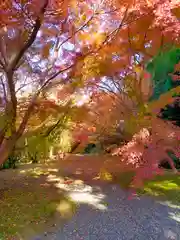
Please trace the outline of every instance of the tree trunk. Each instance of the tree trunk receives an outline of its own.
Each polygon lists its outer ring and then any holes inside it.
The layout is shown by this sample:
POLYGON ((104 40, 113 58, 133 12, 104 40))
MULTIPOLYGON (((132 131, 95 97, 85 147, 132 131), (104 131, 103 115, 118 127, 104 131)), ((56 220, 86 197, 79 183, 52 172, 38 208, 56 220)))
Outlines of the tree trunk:
POLYGON ((15 138, 12 139, 4 140, 0 147, 0 166, 8 159, 9 155, 13 152, 17 139, 15 138))
POLYGON ((178 170, 176 168, 174 163, 172 159, 170 158, 172 157, 167 156, 168 163, 170 164, 171 168, 175 174, 176 172, 177 174, 178 170))
POLYGON ((72 147, 70 153, 72 153, 77 149, 81 142, 80 143, 79 141, 75 143, 72 147))

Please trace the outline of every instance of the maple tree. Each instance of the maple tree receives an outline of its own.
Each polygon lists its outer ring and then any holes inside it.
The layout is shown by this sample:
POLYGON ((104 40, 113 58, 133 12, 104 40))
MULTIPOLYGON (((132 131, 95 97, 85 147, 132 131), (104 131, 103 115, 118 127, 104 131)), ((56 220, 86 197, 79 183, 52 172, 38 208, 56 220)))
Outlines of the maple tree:
MULTIPOLYGON (((144 180, 151 178, 156 174, 163 173, 159 166, 164 160, 168 162, 174 172, 177 172, 175 165, 169 153, 169 152, 174 153, 178 160, 180 156, 179 139, 180 132, 180 128, 172 123, 163 120, 159 118, 159 111, 163 108, 168 104, 173 102, 179 98, 179 86, 174 88, 165 90, 166 89, 161 89, 162 93, 158 92, 160 98, 146 104, 147 112, 139 112, 135 118, 130 119, 134 124, 132 129, 135 131, 132 135, 133 135, 132 140, 125 145, 121 147, 115 149, 112 154, 120 156, 122 161, 126 161, 126 164, 130 164, 134 165, 135 176, 132 182, 132 187, 142 187, 144 180), (177 96, 175 99, 173 95, 177 96)), ((156 85, 153 90, 157 95, 156 85)), ((158 79, 164 79, 162 74, 162 78, 160 74, 158 79)), ((164 71, 168 71, 165 67, 164 71)), ((159 69, 159 70, 163 71, 163 69, 159 69)))
MULTIPOLYGON (((126 118, 128 125, 127 127, 131 133, 136 131, 133 121, 131 121, 132 125, 131 127, 129 119, 133 112, 135 118, 140 109, 141 120, 143 121, 143 111, 146 111, 145 103, 152 94, 153 89, 150 75, 146 70, 146 63, 161 51, 163 47, 179 46, 178 30, 179 28, 179 10, 178 2, 174 1, 170 3, 167 1, 114 1, 110 1, 108 6, 111 13, 112 19, 111 26, 112 30, 111 34, 107 36, 107 44, 97 52, 94 57, 92 56, 88 59, 91 64, 88 70, 89 75, 87 75, 89 82, 89 88, 98 92, 103 90, 103 95, 111 95, 112 101, 108 101, 104 106, 113 104, 113 100, 115 106, 114 115, 109 112, 110 106, 105 110, 103 115, 106 120, 106 124, 102 124, 104 130, 107 125, 107 131, 111 121, 119 121, 126 118), (119 103, 119 109, 117 106, 117 100, 119 103), (114 26, 118 26, 118 28, 113 28, 114 26), (105 79, 102 78, 106 75, 105 79)), ((102 116, 102 112, 98 115, 102 116)), ((101 122, 103 120, 101 116, 101 122)))
POLYGON ((31 0, 19 1, 12 0, 6 1, 0 3, 1 14, 0 21, 1 30, 0 47, 1 93, 1 121, 0 144, 0 153, 1 155, 0 164, 2 164, 13 150, 17 142, 28 129, 28 122, 34 113, 40 112, 41 120, 33 125, 39 125, 39 123, 46 120, 48 114, 40 107, 52 109, 52 103, 43 100, 49 91, 59 85, 71 85, 64 93, 60 95, 61 100, 68 95, 72 95, 76 89, 79 81, 72 78, 75 76, 74 71, 76 70, 75 66, 79 64, 79 60, 83 60, 90 50, 83 47, 82 48, 78 42, 74 48, 75 35, 80 32, 92 21, 96 22, 95 18, 96 12, 92 10, 90 4, 79 2, 77 7, 75 1, 48 1, 50 0, 38 1, 31 0), (41 100, 41 104, 37 103, 41 100), (83 10, 86 10, 84 15, 83 10), (25 98, 20 97, 25 95, 25 98))
MULTIPOLYGON (((147 102, 152 94, 153 90, 151 75, 146 72, 146 63, 159 53, 164 48, 168 48, 172 46, 179 46, 178 30, 179 28, 179 7, 177 1, 170 2, 166 1, 160 1, 152 2, 148 1, 135 2, 113 1, 108 7, 113 11, 112 15, 113 23, 111 21, 112 33, 106 37, 107 43, 93 56, 88 57, 87 62, 81 72, 88 80, 88 87, 93 89, 95 93, 94 96, 95 102, 99 101, 96 92, 100 93, 101 96, 107 98, 103 105, 104 109, 98 109, 94 104, 94 112, 100 111, 95 116, 93 121, 99 117, 99 128, 103 131, 109 132, 121 120, 125 119, 126 128, 131 135, 137 133, 147 121, 144 117, 147 111, 153 111, 156 115, 160 108, 164 107, 167 103, 174 101, 172 97, 173 91, 179 92, 179 87, 175 90, 168 92, 167 95, 163 95, 158 102, 154 101, 147 106, 147 102), (113 29, 115 24, 118 28, 113 29), (124 10, 125 14, 121 14, 124 10), (107 78, 103 79, 104 75, 107 78)), ((175 64, 172 59, 169 63, 171 68, 175 64)), ((161 69, 161 65, 156 67, 161 69)), ((162 73, 160 78, 163 78, 162 73)))
MULTIPOLYGON (((97 54, 96 59, 99 63, 100 71, 98 72, 100 76, 106 76, 106 79, 99 78, 98 89, 91 80, 89 84, 99 92, 99 89, 104 92, 100 95, 106 95, 107 101, 107 110, 104 103, 104 109, 99 115, 104 123, 107 119, 107 131, 111 124, 124 120, 126 128, 133 138, 127 145, 116 150, 116 154, 121 153, 121 158, 124 157, 127 162, 133 162, 136 166, 136 161, 140 161, 139 165, 136 170, 137 175, 133 183, 137 186, 142 183, 144 178, 143 173, 152 176, 152 173, 159 170, 158 165, 164 158, 168 160, 172 168, 176 171, 173 163, 171 159, 167 154, 168 148, 173 148, 178 158, 179 156, 179 145, 178 143, 179 129, 162 121, 157 118, 160 109, 171 103, 175 100, 173 94, 179 94, 179 84, 173 89, 170 87, 163 90, 160 86, 155 85, 161 91, 159 101, 153 101, 149 103, 148 101, 155 89, 152 80, 154 76, 147 73, 146 66, 147 62, 157 55, 159 59, 159 66, 156 62, 156 69, 159 69, 159 74, 155 78, 160 82, 165 80, 164 77, 171 72, 176 63, 178 68, 179 57, 174 60, 172 55, 168 60, 164 53, 159 57, 158 53, 174 46, 178 49, 179 45, 179 39, 177 35, 179 27, 179 7, 177 1, 170 2, 164 1, 148 2, 148 7, 144 4, 148 1, 142 1, 134 8, 141 10, 140 13, 132 11, 132 7, 129 2, 124 3, 129 5, 130 13, 127 18, 132 16, 132 24, 124 24, 124 27, 120 26, 107 45, 97 54), (145 127, 146 131, 153 130, 153 134, 147 137, 149 139, 148 148, 142 143, 134 146, 134 139, 137 133, 141 134, 143 127, 145 127), (171 134, 174 136, 176 143, 169 142, 167 145, 166 140, 171 134), (111 113, 113 104, 116 106, 114 111, 115 115, 111 113), (117 102, 117 98, 120 101, 119 108, 117 102), (162 128, 164 129, 164 135, 161 134, 162 128), (140 18, 135 21, 134 16, 140 18), (127 106, 127 101, 132 103, 127 106), (128 147, 132 144, 134 148, 128 147), (163 63, 163 57, 166 62, 163 63), (110 101, 109 94, 112 97, 110 101), (124 148, 124 152, 120 151, 124 148), (163 14, 166 13, 166 18, 163 14), (147 119, 147 114, 150 115, 147 119), (155 160, 152 163, 151 159, 155 160), (149 14, 146 13, 150 10, 149 14), (164 92, 166 93, 161 95, 164 92)), ((120 13, 115 11, 115 20, 119 19, 120 13)), ((117 5, 123 4, 121 1, 115 1, 117 5)), ((174 81, 180 78, 177 76, 173 75, 174 81)), ((123 9, 120 6, 120 11, 123 9)))
MULTIPOLYGON (((120 119, 126 120, 133 115, 126 128, 132 136, 142 128, 144 121, 144 113, 146 109, 146 104, 152 92, 151 80, 144 65, 158 53, 163 46, 179 46, 178 32, 179 28, 179 8, 178 1, 129 1, 92 1, 64 0, 62 1, 49 0, 40 1, 32 0, 18 1, 13 0, 0 2, 0 32, 1 36, 0 41, 1 100, 1 110, 0 153, 0 165, 4 162, 13 150, 17 143, 30 128, 42 127, 48 116, 46 109, 50 111, 54 119, 54 127, 59 121, 59 113, 67 112, 57 104, 47 100, 47 93, 61 86, 57 97, 63 101, 68 102, 72 95, 82 89, 93 93, 94 99, 98 101, 97 93, 103 89, 103 95, 110 93, 105 101, 109 106, 104 107, 105 114, 104 123, 101 117, 95 127, 102 132, 105 125, 105 132, 115 130, 120 119), (142 123, 138 125, 135 118, 142 123), (107 88, 107 83, 112 86, 107 88), (114 100, 109 101, 109 97, 114 100), (24 93, 26 98, 22 97, 24 93), (111 108, 111 114, 108 113, 111 108)), ((85 121, 86 110, 82 110, 80 122, 85 121)), ((148 106, 153 110, 156 103, 152 102, 148 106)), ((75 110, 73 115, 79 116, 75 110)), ((94 125, 90 121, 89 126, 94 125)), ((78 117, 75 121, 79 121, 78 117)))

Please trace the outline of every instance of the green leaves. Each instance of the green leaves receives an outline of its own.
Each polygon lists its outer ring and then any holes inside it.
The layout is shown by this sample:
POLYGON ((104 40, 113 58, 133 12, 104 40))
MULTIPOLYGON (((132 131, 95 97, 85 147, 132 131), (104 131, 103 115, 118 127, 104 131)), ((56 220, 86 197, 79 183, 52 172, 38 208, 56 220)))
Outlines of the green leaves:
POLYGON ((158 81, 165 78, 168 74, 173 72, 175 64, 176 64, 179 62, 180 56, 180 49, 178 48, 173 48, 170 50, 165 52, 161 52, 156 56, 153 59, 147 66, 147 69, 152 75, 153 80, 158 81))
POLYGON ((157 99, 158 99, 161 94, 165 93, 170 90, 173 86, 173 82, 169 74, 173 73, 175 65, 180 61, 180 48, 173 48, 168 51, 162 52, 161 52, 156 56, 153 59, 147 66, 147 71, 152 75, 152 79, 154 87, 154 92, 150 99, 150 100, 157 99))

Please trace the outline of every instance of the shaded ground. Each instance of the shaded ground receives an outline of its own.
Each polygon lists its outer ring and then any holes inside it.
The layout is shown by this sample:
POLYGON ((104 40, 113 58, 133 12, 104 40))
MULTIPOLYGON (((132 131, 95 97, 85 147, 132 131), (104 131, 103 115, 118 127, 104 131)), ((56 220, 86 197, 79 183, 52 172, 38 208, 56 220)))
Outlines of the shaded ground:
MULTIPOLYGON (((130 200, 128 191, 121 190, 119 186, 120 185, 126 188, 132 176, 132 173, 126 173, 115 178, 116 183, 109 184, 98 180, 96 177, 93 181, 91 177, 94 167, 93 163, 88 165, 88 161, 80 164, 76 158, 74 169, 77 168, 75 174, 70 174, 70 169, 73 169, 73 162, 67 162, 66 171, 74 178, 84 179, 85 183, 82 188, 78 188, 77 185, 72 183, 67 186, 59 184, 59 188, 66 188, 71 199, 79 204, 79 207, 76 213, 70 221, 63 226, 57 226, 56 230, 48 232, 45 237, 44 235, 31 239, 52 240, 70 240, 68 239, 77 240, 132 240, 136 239, 141 240, 147 239, 154 240, 160 240, 171 239, 180 240, 180 176, 170 174, 156 178, 155 181, 147 182, 141 194, 144 193, 151 195, 152 197, 141 196, 130 200), (87 170, 89 166, 89 171, 85 173, 87 170)), ((65 164, 62 162, 61 166, 65 164)))
POLYGON ((37 239, 46 240, 70 240, 115 240, 145 240, 143 239, 151 240, 180 239, 180 210, 178 206, 170 206, 166 203, 160 203, 150 198, 145 197, 128 200, 128 193, 123 191, 117 186, 108 185, 102 186, 100 191, 94 190, 84 193, 71 193, 72 197, 78 199, 80 203, 84 202, 85 204, 81 204, 71 221, 61 228, 60 226, 54 231, 49 232, 46 236, 41 236, 31 239, 33 240, 37 239), (106 204, 103 204, 104 200, 106 204))
MULTIPOLYGON (((115 178, 116 184, 113 183, 112 175, 105 171, 105 167, 112 172, 112 161, 105 162, 103 158, 93 157, 85 157, 81 156, 67 159, 58 163, 49 163, 46 165, 26 165, 17 170, 8 170, 0 172, 0 199, 1 203, 0 214, 0 240, 9 239, 34 239, 52 239, 73 239, 98 239, 118 239, 167 239, 168 234, 172 236, 177 236, 173 239, 180 239, 179 233, 180 211, 179 201, 180 199, 180 176, 169 175, 165 178, 157 179, 147 183, 144 189, 144 193, 155 196, 160 196, 164 199, 170 199, 169 203, 164 202, 160 203, 151 198, 143 197, 131 200, 128 199, 129 193, 120 189, 119 185, 126 187, 132 175, 126 173, 115 178), (101 181, 97 176, 101 169, 100 177, 109 181, 101 181), (15 236, 16 230, 20 234, 15 238, 10 238, 10 235, 15 236), (38 232, 42 235, 37 237, 38 232), (8 234, 8 238, 4 233, 8 234)), ((117 176, 117 162, 115 170, 115 175, 117 176)))
POLYGON ((71 201, 63 190, 58 188, 52 183, 47 181, 47 175, 59 169, 53 164, 48 164, 47 166, 35 165, 27 165, 15 170, 5 170, 0 172, 0 240, 8 240, 12 239, 14 240, 25 239, 36 234, 36 232, 41 232, 43 229, 51 226, 55 223, 64 223, 65 220, 72 216, 75 210, 75 204, 71 201), (67 209, 61 207, 63 204, 67 209))

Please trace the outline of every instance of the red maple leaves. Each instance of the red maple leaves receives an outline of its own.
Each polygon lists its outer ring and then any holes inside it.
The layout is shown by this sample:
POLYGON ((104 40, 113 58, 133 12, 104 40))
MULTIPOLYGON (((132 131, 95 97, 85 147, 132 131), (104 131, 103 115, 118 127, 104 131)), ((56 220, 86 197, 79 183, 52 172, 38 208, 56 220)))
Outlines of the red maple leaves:
POLYGON ((177 172, 173 161, 168 154, 168 150, 171 150, 178 158, 180 155, 180 149, 178 140, 179 138, 180 130, 172 125, 161 120, 157 120, 153 124, 157 124, 156 128, 151 129, 151 132, 146 128, 141 129, 138 133, 133 136, 132 140, 125 145, 117 149, 115 149, 112 155, 119 155, 122 161, 126 162, 127 166, 129 164, 133 166, 135 172, 135 176, 132 182, 132 186, 136 188, 140 188, 145 180, 150 179, 155 175, 162 174, 163 170, 159 168, 159 164, 164 160, 168 162, 174 172, 177 172))

